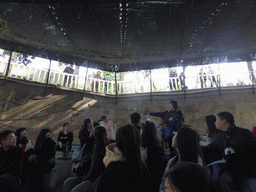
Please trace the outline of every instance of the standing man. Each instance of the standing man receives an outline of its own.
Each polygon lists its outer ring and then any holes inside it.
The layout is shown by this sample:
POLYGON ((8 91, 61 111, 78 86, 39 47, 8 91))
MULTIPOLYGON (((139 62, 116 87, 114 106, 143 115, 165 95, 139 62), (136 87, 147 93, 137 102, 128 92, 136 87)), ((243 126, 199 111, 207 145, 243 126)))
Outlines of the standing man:
POLYGON ((256 177, 256 174, 254 170, 256 167, 255 158, 256 160, 256 138, 253 133, 246 129, 237 127, 234 123, 234 119, 233 115, 229 112, 222 112, 217 115, 215 124, 217 129, 221 131, 221 133, 217 135, 216 140, 207 146, 204 150, 204 154, 206 158, 207 163, 211 162, 212 159, 216 160, 225 158, 226 163, 220 166, 220 169, 218 177, 219 186, 221 191, 242 191, 243 183, 246 178, 252 178, 256 177))
POLYGON ((22 149, 16 146, 16 141, 17 139, 13 132, 9 130, 5 130, 5 131, 0 132, 0 145, 1 143, 0 152, 0 191, 8 191, 19 192, 21 189, 21 183, 20 179, 21 173, 21 161, 23 157, 22 153, 22 149))
POLYGON ((206 78, 206 74, 207 73, 203 72, 203 68, 201 68, 199 74, 201 86, 201 88, 207 88, 206 84, 207 76, 206 78))
POLYGON ((178 77, 178 75, 175 68, 172 68, 170 73, 169 76, 170 77, 169 81, 170 89, 173 90, 173 89, 176 90, 176 86, 175 79, 176 79, 177 83, 177 87, 178 85, 178 78, 176 78, 174 77, 178 77))
POLYGON ((218 87, 218 85, 216 81, 215 74, 215 73, 211 68, 211 66, 208 66, 208 79, 210 80, 211 86, 212 88, 215 82, 216 87, 218 87))
MULTIPOLYGON (((74 71, 73 66, 74 65, 70 64, 64 69, 63 73, 72 74, 74 74, 74 71)), ((68 78, 68 84, 67 86, 68 88, 71 82, 71 76, 69 76, 69 79, 68 76, 69 75, 65 75, 64 79, 64 83, 63 86, 66 86, 67 78, 68 78)), ((73 79, 74 81, 74 78, 73 79)))
POLYGON ((109 74, 106 74, 106 78, 104 78, 102 79, 106 81, 104 86, 104 93, 107 93, 108 89, 108 87, 109 83, 107 81, 111 81, 109 74))

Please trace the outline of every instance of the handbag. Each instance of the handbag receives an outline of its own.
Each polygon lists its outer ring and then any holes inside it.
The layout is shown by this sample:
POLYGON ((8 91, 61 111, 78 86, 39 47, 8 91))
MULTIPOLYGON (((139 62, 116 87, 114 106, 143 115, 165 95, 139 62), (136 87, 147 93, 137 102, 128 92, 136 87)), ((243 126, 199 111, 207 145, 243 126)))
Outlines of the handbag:
POLYGON ((77 174, 77 176, 82 176, 89 171, 91 165, 92 159, 92 157, 93 151, 84 156, 80 162, 76 164, 75 164, 73 168, 76 167, 76 169, 73 169, 73 172, 77 174))
POLYGON ((77 162, 81 161, 83 153, 83 151, 86 145, 86 142, 81 149, 74 152, 73 153, 71 158, 71 162, 73 163, 77 163, 77 162))

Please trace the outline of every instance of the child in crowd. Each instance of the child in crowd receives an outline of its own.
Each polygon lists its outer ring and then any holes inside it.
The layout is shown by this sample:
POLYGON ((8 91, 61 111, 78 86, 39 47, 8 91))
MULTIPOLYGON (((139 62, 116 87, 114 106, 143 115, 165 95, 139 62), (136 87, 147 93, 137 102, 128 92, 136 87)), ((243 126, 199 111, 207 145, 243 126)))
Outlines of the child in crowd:
POLYGON ((163 133, 166 127, 166 121, 164 117, 159 117, 157 128, 157 132, 161 140, 161 141, 163 148, 167 148, 167 141, 166 143, 163 139, 163 133))

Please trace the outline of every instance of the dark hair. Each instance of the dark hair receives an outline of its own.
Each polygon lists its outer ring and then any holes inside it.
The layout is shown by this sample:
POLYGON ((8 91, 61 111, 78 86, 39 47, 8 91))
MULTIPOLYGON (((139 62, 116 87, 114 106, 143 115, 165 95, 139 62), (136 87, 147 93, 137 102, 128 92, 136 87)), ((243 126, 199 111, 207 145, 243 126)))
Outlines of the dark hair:
POLYGON ((199 135, 191 126, 187 125, 183 125, 179 130, 177 133, 177 142, 180 159, 179 158, 180 162, 191 162, 198 163, 198 157, 200 156, 202 159, 204 165, 204 163, 203 157, 199 143, 200 139, 200 137, 199 135))
POLYGON ((109 75, 107 72, 106 76, 109 75))
POLYGON ((93 157, 96 158, 95 156, 99 157, 97 158, 103 160, 104 156, 105 158, 106 149, 107 139, 106 135, 106 131, 105 127, 101 126, 97 126, 95 129, 95 143, 94 141, 95 150, 93 154, 93 157))
POLYGON ((63 129, 68 123, 69 125, 71 124, 67 122, 63 124, 63 129))
POLYGON ((224 120, 224 119, 232 126, 233 126, 235 121, 234 120, 234 116, 229 112, 223 111, 225 112, 221 112, 216 115, 222 120, 224 120))
POLYGON ((181 192, 188 192, 192 191, 203 192, 217 192, 217 190, 213 180, 212 176, 208 170, 208 169, 195 163, 187 162, 183 162, 178 164, 177 164, 170 168, 168 172, 165 174, 164 178, 169 180, 168 181, 168 182, 181 192))
POLYGON ((99 122, 93 122, 93 126, 96 127, 100 125, 99 122))
POLYGON ((84 123, 81 128, 79 132, 79 136, 77 137, 80 139, 80 143, 82 139, 82 135, 84 137, 89 137, 89 133, 90 135, 88 128, 88 124, 92 122, 93 121, 89 118, 86 118, 84 121, 84 123))
POLYGON ((44 141, 46 140, 45 135, 45 134, 49 132, 52 133, 50 129, 48 128, 44 128, 46 129, 42 129, 37 137, 34 149, 34 151, 36 150, 40 150, 44 141))
POLYGON ((205 117, 205 119, 207 126, 208 137, 212 139, 214 139, 218 133, 218 131, 215 125, 216 119, 217 118, 213 115, 209 115, 205 117))
POLYGON ((102 116, 101 117, 99 121, 99 122, 102 121, 103 121, 108 117, 104 115, 102 116))
POLYGON ((130 115, 130 119, 133 125, 137 125, 138 124, 140 119, 141 119, 141 115, 139 113, 135 112, 130 115))
POLYGON ((155 145, 160 146, 161 144, 161 142, 157 133, 157 131, 155 123, 151 121, 145 121, 142 125, 142 129, 141 142, 141 146, 145 148, 146 147, 150 145, 155 145))
POLYGON ((25 130, 26 132, 27 130, 27 129, 23 127, 20 128, 18 128, 14 133, 17 138, 17 140, 16 145, 19 146, 19 144, 23 142, 27 144, 28 143, 28 139, 26 137, 22 139, 24 140, 21 142, 20 140, 20 136, 21 132, 25 130))
POLYGON ((176 111, 178 108, 178 102, 177 101, 173 101, 173 100, 168 103, 170 104, 171 103, 175 109, 176 111))
POLYGON ((7 136, 12 133, 15 133, 13 131, 9 130, 3 130, 5 131, 1 131, 0 134, 0 144, 2 145, 1 141, 4 140, 6 140, 7 136))
POLYGON ((19 128, 18 128, 14 133, 17 138, 17 140, 20 136, 21 132, 25 130, 26 132, 27 130, 27 129, 23 127, 19 128))
POLYGON ((141 161, 140 146, 140 136, 138 131, 134 126, 130 124, 127 124, 122 126, 117 130, 116 135, 116 145, 124 155, 125 161, 128 167, 128 170, 136 170, 135 172, 136 174, 136 171, 141 171, 141 167, 140 165, 141 161))

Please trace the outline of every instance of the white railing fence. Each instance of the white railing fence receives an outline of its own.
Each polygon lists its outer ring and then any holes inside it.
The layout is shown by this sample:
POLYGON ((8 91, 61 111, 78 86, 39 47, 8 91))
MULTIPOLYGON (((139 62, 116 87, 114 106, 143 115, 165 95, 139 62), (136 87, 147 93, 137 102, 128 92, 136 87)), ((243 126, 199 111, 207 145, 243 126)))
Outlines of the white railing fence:
MULTIPOLYGON (((220 87, 234 86, 251 85, 253 77, 255 80, 255 72, 248 72, 245 74, 243 74, 239 77, 232 77, 215 75, 191 76, 181 79, 179 77, 163 78, 152 78, 152 92, 157 92, 172 91, 186 89, 198 89, 215 87, 222 86, 220 87)), ((48 83, 54 85, 61 87, 67 87, 75 89, 83 90, 85 86, 85 91, 89 91, 102 93, 116 95, 116 85, 115 81, 110 81, 101 79, 89 78, 86 79, 86 76, 82 75, 77 75, 54 71, 50 71, 48 83)), ((25 66, 21 64, 11 63, 10 62, 10 66, 8 75, 9 77, 21 79, 29 81, 34 81, 42 83, 47 83, 48 70, 44 69, 40 69, 35 67, 25 66)), ((150 79, 147 78, 143 80, 117 81, 117 94, 146 93, 151 91, 150 79)), ((8 63, 0 61, 0 75, 5 76, 8 63)), ((256 82, 254 79, 254 85, 256 82)))

